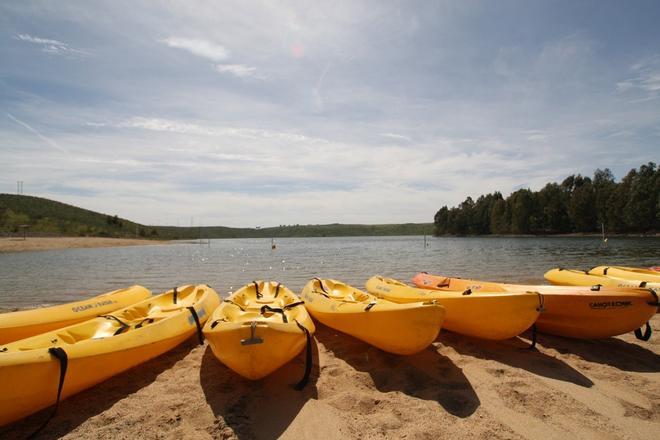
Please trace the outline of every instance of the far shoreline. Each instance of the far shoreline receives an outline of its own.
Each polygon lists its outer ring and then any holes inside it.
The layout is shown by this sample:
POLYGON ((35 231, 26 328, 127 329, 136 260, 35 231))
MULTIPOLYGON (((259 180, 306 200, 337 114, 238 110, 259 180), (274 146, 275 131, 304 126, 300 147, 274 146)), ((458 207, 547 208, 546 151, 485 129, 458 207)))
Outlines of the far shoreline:
MULTIPOLYGON (((161 240, 126 238, 98 237, 69 237, 65 236, 55 237, 33 237, 27 236, 25 240, 23 237, 0 237, 0 253, 25 252, 64 249, 114 247, 159 245, 171 243, 197 243, 197 240, 183 239, 161 240)), ((430 238, 551 238, 555 237, 564 238, 600 238, 602 234, 594 233, 569 233, 567 234, 498 234, 468 235, 426 235, 430 238)), ((642 234, 616 234, 608 235, 607 238, 660 238, 660 233, 642 234)), ((343 237, 338 235, 326 236, 293 236, 276 236, 275 239, 288 238, 322 238, 343 237)), ((225 237, 216 239, 257 238, 266 238, 264 237, 225 237)), ((368 237, 381 236, 385 237, 390 235, 358 235, 368 237)), ((356 235, 348 235, 344 237, 356 237, 356 235)), ((206 237, 202 240, 214 239, 206 237)))
MULTIPOLYGON (((438 238, 449 237, 462 238, 473 237, 514 238, 547 238, 558 237, 562 238, 566 237, 573 238, 580 238, 584 237, 593 238, 602 238, 602 233, 588 233, 576 232, 574 233, 546 234, 490 234, 456 235, 452 234, 432 235, 432 237, 438 238)), ((647 238, 645 237, 655 238, 660 237, 660 232, 655 232, 653 233, 618 233, 606 234, 605 238, 647 238)))

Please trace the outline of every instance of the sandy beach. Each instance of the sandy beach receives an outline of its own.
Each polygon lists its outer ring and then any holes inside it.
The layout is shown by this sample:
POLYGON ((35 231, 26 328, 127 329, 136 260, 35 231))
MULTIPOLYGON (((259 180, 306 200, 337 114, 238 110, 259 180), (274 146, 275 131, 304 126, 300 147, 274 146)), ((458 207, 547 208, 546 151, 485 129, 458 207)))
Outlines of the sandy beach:
MULTIPOLYGON (((658 338, 660 319, 657 314, 652 323, 655 333, 649 342, 637 341, 631 333, 607 340, 581 341, 540 334, 538 351, 527 350, 529 334, 502 342, 487 342, 443 331, 436 342, 422 353, 407 357, 391 355, 318 324, 313 353, 314 365, 309 385, 300 393, 290 387, 303 373, 303 354, 263 381, 246 382, 216 360, 207 344, 198 346, 194 337, 174 350, 62 402, 59 413, 38 438, 113 439, 117 438, 180 439, 295 439, 396 438, 423 439, 447 438, 580 439, 655 439, 660 431, 660 345, 658 338)), ((0 438, 24 438, 49 415, 48 409, 0 430, 0 438)))
POLYGON ((0 252, 10 252, 35 251, 55 249, 78 248, 111 247, 126 246, 155 245, 165 243, 165 241, 117 238, 93 237, 28 237, 24 240, 18 237, 0 238, 0 252))

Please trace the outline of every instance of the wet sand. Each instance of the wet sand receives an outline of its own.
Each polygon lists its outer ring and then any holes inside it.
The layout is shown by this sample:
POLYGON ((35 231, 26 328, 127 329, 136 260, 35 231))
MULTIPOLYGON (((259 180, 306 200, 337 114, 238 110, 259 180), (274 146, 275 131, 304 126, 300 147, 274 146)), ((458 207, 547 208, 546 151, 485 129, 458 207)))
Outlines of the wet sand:
MULTIPOLYGON (((300 379, 304 368, 304 354, 261 382, 246 381, 218 362, 207 345, 198 346, 194 337, 170 352, 62 402, 59 413, 38 438, 101 439, 134 438, 161 439, 337 439, 356 438, 459 439, 656 439, 660 428, 660 319, 657 314, 651 322, 655 333, 649 342, 637 341, 632 333, 606 340, 582 341, 540 334, 537 352, 527 349, 529 334, 502 342, 488 342, 443 331, 436 342, 422 353, 407 357, 391 355, 319 324, 313 351, 314 367, 309 385, 300 393, 290 387, 300 379)), ((0 430, 0 438, 24 438, 49 415, 48 409, 0 430)))
POLYGON ((27 237, 24 241, 23 238, 14 237, 12 238, 0 238, 0 252, 9 252, 36 251, 54 249, 79 248, 109 247, 126 246, 154 245, 166 243, 166 241, 147 240, 139 239, 112 238, 98 237, 27 237))

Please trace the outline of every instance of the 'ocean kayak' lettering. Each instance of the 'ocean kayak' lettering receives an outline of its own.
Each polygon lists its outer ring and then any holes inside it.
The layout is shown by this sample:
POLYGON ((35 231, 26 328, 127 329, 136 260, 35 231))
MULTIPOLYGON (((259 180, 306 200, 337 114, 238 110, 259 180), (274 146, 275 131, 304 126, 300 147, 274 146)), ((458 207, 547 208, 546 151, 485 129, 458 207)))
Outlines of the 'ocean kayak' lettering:
POLYGON ((102 301, 95 303, 84 305, 73 307, 72 306, 72 311, 75 312, 79 312, 87 310, 94 308, 102 307, 108 305, 115 304, 116 302, 117 301, 109 300, 104 300, 106 301, 102 301))
POLYGON ((590 307, 593 309, 620 308, 632 306, 632 301, 608 301, 606 302, 595 302, 589 303, 590 307))

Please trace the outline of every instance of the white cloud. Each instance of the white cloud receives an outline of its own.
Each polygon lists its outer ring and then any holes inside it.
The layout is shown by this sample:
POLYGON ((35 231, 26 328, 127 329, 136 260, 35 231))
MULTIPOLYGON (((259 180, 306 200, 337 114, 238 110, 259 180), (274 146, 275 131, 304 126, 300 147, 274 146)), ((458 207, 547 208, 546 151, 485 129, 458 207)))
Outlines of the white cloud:
POLYGON ((206 40, 175 37, 169 37, 160 41, 170 47, 185 50, 197 56, 209 59, 217 62, 225 60, 230 56, 230 51, 223 46, 206 40))
POLYGON ((229 73, 233 75, 241 78, 248 77, 256 77, 257 72, 255 71, 258 70, 254 67, 247 66, 243 64, 219 64, 215 66, 216 70, 221 73, 229 73))
POLYGON ((650 97, 657 97, 660 90, 660 56, 656 55, 642 60, 630 67, 630 70, 636 74, 632 77, 616 83, 618 91, 623 92, 628 92, 634 90, 640 90, 647 93, 650 97))
POLYGON ((195 124, 156 118, 135 117, 116 124, 117 127, 122 128, 137 128, 146 130, 196 134, 211 134, 210 132, 195 124))
POLYGON ((412 139, 409 137, 404 135, 393 133, 381 133, 381 136, 384 137, 400 141, 412 142, 412 139))
POLYGON ((522 132, 526 140, 536 142, 540 142, 545 141, 549 138, 545 132, 538 130, 526 130, 522 132))
POLYGON ((41 46, 41 50, 48 53, 59 55, 88 55, 88 53, 82 50, 76 49, 65 43, 57 40, 41 38, 27 34, 17 34, 14 38, 18 40, 23 41, 41 46))
MULTIPOLYGON (((291 142, 324 143, 324 139, 310 137, 297 133, 282 131, 278 131, 240 127, 212 126, 201 125, 196 123, 157 118, 134 117, 112 125, 118 128, 133 128, 154 131, 198 135, 233 137, 249 139, 279 139, 291 142)), ((103 127, 109 125, 104 123, 92 123, 88 122, 84 124, 93 127, 103 127)))

